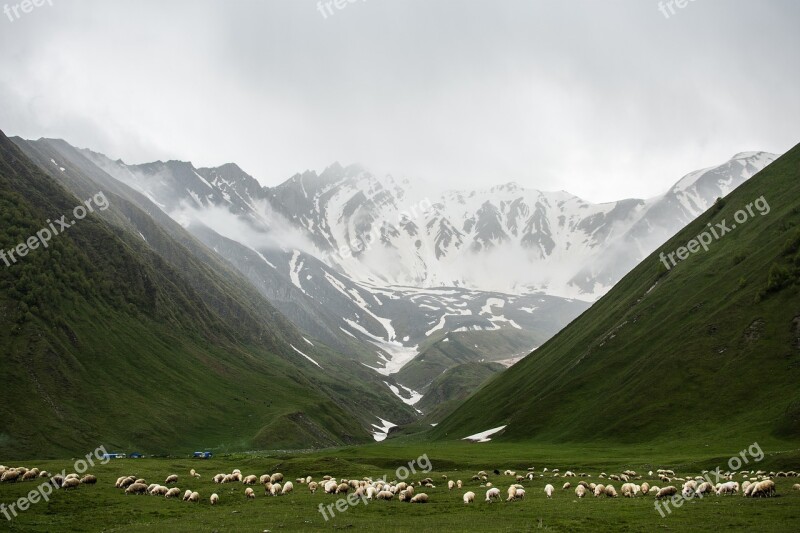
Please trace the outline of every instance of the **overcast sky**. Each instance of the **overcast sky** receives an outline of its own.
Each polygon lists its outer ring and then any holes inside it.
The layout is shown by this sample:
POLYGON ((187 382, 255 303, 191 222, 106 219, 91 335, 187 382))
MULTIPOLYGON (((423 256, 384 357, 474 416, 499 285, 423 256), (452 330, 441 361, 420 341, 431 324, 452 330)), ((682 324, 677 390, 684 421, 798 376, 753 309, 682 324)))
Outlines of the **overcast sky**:
POLYGON ((754 150, 784 152, 800 141, 800 2, 793 0, 696 0, 665 18, 656 0, 605 1, 483 0, 341 0, 323 15, 317 0, 278 0, 246 1, 52 0, 28 13, 0 14, 0 128, 9 135, 57 137, 135 163, 161 159, 190 160, 200 167, 234 161, 266 185, 274 185, 305 169, 322 170, 333 161, 361 163, 377 172, 417 178, 449 188, 474 188, 515 181, 527 187, 571 192, 593 202, 656 195, 690 171, 725 161, 736 152, 754 150))

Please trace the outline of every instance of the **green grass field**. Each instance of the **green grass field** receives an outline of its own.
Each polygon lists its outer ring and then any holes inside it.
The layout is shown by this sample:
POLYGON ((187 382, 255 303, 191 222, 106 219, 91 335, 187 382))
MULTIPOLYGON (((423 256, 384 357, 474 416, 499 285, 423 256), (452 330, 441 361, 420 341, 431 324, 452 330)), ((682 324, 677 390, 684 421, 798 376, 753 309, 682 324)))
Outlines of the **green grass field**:
MULTIPOLYGON (((677 476, 698 475, 704 469, 724 468, 729 458, 752 443, 744 442, 701 451, 669 447, 606 448, 598 445, 574 447, 487 443, 387 443, 304 454, 268 454, 228 456, 207 460, 173 458, 111 461, 90 470, 99 477, 98 485, 54 492, 49 502, 40 502, 9 522, 0 514, 0 531, 294 531, 342 529, 396 531, 525 531, 544 529, 553 531, 610 530, 619 531, 757 529, 763 531, 796 531, 800 520, 800 492, 791 488, 798 478, 777 478, 778 497, 754 500, 740 495, 695 499, 663 518, 655 509, 653 496, 611 499, 588 497, 578 501, 572 489, 560 489, 566 480, 574 486, 580 478, 554 478, 551 473, 523 483, 527 493, 524 501, 484 504, 485 488, 471 478, 479 469, 486 470, 503 495, 513 478, 492 474, 493 470, 511 469, 523 474, 532 466, 539 475, 545 467, 591 474, 587 482, 598 482, 599 473, 614 474, 631 468, 648 478, 647 471, 662 468, 674 469, 677 476), (309 475, 319 480, 326 473, 340 478, 383 477, 393 480, 398 467, 413 463, 418 470, 429 463, 415 460, 426 455, 433 470, 409 475, 411 480, 433 477, 436 488, 416 490, 430 495, 429 504, 417 505, 396 501, 374 501, 349 507, 326 522, 318 510, 319 504, 333 504, 342 496, 309 493, 307 486, 296 483, 293 495, 268 498, 258 485, 254 502, 245 499, 244 484, 213 484, 212 475, 238 468, 246 475, 280 471, 290 480, 309 475), (112 486, 119 475, 137 475, 152 483, 163 483, 168 474, 179 474, 178 488, 198 491, 203 499, 197 504, 151 496, 130 496, 112 486), (442 475, 465 481, 464 489, 449 491, 442 475), (461 500, 467 489, 476 492, 476 503, 466 507, 461 500), (549 482, 557 488, 552 500, 547 499, 542 489, 549 482), (220 497, 220 505, 211 507, 208 499, 215 491, 220 497), (191 467, 203 475, 198 481, 187 476, 191 467)), ((765 470, 787 470, 800 463, 800 450, 782 449, 778 443, 763 447, 764 460, 744 467, 765 470)), ((0 502, 7 505, 36 488, 40 481, 0 485, 0 502)), ((71 469, 74 460, 26 462, 52 472, 71 469)), ((621 482, 612 482, 619 492, 621 482)), ((648 480, 662 487, 663 482, 648 480)))

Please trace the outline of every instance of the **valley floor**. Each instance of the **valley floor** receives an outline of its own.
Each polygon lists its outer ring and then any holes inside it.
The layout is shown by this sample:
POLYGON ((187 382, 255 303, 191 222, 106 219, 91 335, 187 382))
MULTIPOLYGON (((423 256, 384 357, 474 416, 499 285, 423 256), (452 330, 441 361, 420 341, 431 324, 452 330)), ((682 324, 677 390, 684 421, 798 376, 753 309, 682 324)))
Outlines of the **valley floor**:
MULTIPOLYGON (((799 478, 776 478, 777 497, 753 499, 737 495, 694 499, 662 517, 656 509, 653 496, 577 499, 573 488, 581 478, 553 477, 553 468, 591 474, 586 482, 600 482, 598 474, 634 469, 653 484, 666 485, 658 480, 647 479, 648 470, 673 469, 677 476, 699 475, 702 470, 726 469, 727 460, 751 443, 698 453, 694 450, 662 447, 545 446, 497 443, 388 443, 310 453, 270 453, 229 456, 205 460, 174 458, 114 460, 89 470, 100 479, 96 485, 56 491, 47 502, 39 502, 9 521, 0 513, 0 531, 276 531, 329 531, 343 529, 393 531, 567 531, 600 530, 625 531, 751 529, 763 531, 797 531, 800 520, 800 491, 791 489, 799 478), (430 496, 430 502, 420 506, 394 500, 344 505, 327 522, 319 510, 320 504, 335 504, 341 496, 311 492, 295 481, 292 495, 268 497, 260 485, 255 485, 256 500, 246 500, 242 483, 215 484, 211 478, 219 472, 229 473, 238 467, 244 475, 282 472, 289 481, 309 474, 318 480, 326 473, 339 478, 402 478, 409 469, 409 481, 432 477, 436 488, 417 488, 430 496), (160 485, 172 473, 179 475, 178 487, 200 492, 201 502, 190 503, 153 496, 127 496, 113 484, 120 475, 135 475, 160 485), (536 478, 521 482, 527 492, 524 501, 484 503, 485 487, 470 479, 480 470, 485 470, 505 501, 506 490, 514 479, 501 473, 509 468, 523 475, 533 466, 536 478), (443 475, 464 481, 464 488, 449 490, 443 475), (461 498, 466 491, 476 492, 476 503, 466 506, 461 498), (542 488, 550 482, 556 489, 552 499, 547 499, 542 488), (210 494, 219 494, 219 506, 209 505, 210 494), (202 475, 198 480, 187 475, 192 467, 202 475), (561 490, 566 480, 572 483, 572 489, 561 490)), ((800 470, 800 450, 779 443, 763 446, 764 460, 744 467, 769 471, 800 470)), ((42 481, 0 484, 0 502, 6 506, 34 490, 42 481)), ((52 461, 6 461, 1 463, 37 467, 53 472, 72 469, 75 460, 52 461)), ((619 492, 622 482, 612 482, 619 492)))

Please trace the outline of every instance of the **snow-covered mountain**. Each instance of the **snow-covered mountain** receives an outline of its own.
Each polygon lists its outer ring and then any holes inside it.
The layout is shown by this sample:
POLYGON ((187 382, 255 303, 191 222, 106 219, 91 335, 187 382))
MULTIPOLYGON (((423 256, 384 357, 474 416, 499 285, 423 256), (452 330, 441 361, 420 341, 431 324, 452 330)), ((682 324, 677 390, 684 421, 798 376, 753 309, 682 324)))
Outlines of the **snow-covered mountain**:
POLYGON ((468 361, 513 361, 540 345, 578 315, 656 247, 722 197, 777 158, 765 152, 741 153, 721 165, 689 174, 664 194, 650 199, 630 199, 594 205, 568 193, 529 190, 512 183, 478 191, 429 192, 430 187, 390 176, 376 176, 359 166, 332 165, 321 173, 305 172, 269 189, 232 163, 218 168, 194 168, 190 163, 173 161, 130 166, 84 149, 81 154, 111 177, 141 193, 244 274, 286 316, 312 337, 355 358, 385 377, 387 386, 405 403, 415 405, 428 384, 449 367, 468 361))

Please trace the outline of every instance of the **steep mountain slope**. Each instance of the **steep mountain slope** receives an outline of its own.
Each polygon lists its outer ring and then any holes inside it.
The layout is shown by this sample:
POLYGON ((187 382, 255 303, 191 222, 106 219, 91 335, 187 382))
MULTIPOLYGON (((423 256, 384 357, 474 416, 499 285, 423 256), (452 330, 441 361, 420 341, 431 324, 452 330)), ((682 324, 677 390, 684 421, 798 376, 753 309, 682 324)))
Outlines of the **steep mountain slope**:
MULTIPOLYGON (((220 264, 212 253, 198 259, 204 248, 177 225, 172 228, 182 244, 123 195, 104 190, 110 207, 81 220, 53 239, 47 248, 34 250, 8 265, 0 264, 0 370, 5 380, 0 392, 4 421, 0 434, 0 452, 5 458, 75 454, 99 445, 161 453, 181 453, 194 448, 237 449, 327 446, 369 440, 366 429, 378 418, 365 411, 361 402, 366 398, 379 415, 410 416, 410 409, 393 399, 390 390, 378 395, 363 381, 344 388, 341 380, 351 378, 360 366, 323 347, 312 346, 234 271, 220 264)), ((0 132, 0 249, 11 250, 63 214, 69 217, 74 206, 102 190, 78 169, 50 164, 55 174, 77 192, 74 197, 44 174, 0 132)))
POLYGON ((507 427, 493 439, 563 442, 676 440, 701 446, 716 438, 730 438, 739 443, 770 439, 800 440, 800 254, 800 145, 741 186, 659 248, 667 256, 707 230, 723 232, 722 223, 731 231, 668 270, 657 252, 648 257, 588 311, 536 351, 491 382, 432 430, 433 438, 456 439, 501 426, 507 427))

